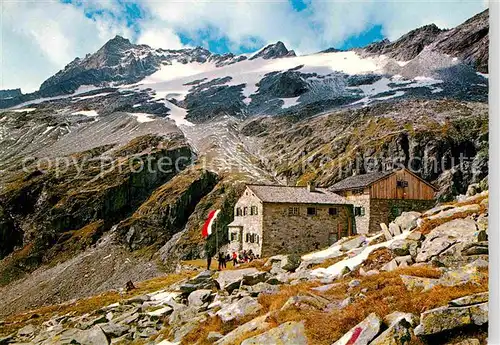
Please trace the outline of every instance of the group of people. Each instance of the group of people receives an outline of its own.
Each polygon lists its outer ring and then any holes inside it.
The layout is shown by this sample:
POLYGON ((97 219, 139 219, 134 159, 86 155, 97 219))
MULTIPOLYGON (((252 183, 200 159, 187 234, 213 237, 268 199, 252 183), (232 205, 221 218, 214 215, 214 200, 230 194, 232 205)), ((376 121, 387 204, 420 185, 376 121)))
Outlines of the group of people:
MULTIPOLYGON (((217 259, 218 261, 218 269, 219 271, 227 268, 227 263, 232 261, 234 267, 240 264, 251 262, 255 259, 260 259, 260 255, 255 255, 252 250, 248 251, 244 250, 238 254, 237 252, 233 252, 232 255, 228 253, 225 256, 223 252, 219 252, 217 259)), ((208 256, 207 259, 207 268, 209 271, 212 257, 208 256)))

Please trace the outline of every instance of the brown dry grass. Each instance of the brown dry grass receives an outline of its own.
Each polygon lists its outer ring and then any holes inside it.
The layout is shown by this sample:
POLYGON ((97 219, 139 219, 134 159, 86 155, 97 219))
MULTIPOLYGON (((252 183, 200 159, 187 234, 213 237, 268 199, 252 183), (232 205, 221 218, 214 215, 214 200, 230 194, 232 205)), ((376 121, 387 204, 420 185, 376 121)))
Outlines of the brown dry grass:
MULTIPOLYGON (((382 317, 395 311, 410 312, 418 315, 424 311, 447 304, 450 300, 478 292, 488 291, 487 279, 481 282, 481 286, 469 284, 456 287, 446 287, 438 286, 427 292, 408 292, 399 276, 403 274, 433 278, 437 277, 441 274, 439 270, 426 267, 411 267, 372 276, 360 277, 361 285, 348 292, 352 295, 359 293, 362 289, 367 289, 366 298, 358 298, 349 306, 335 313, 326 313, 319 311, 290 310, 276 314, 276 320, 279 324, 289 321, 296 321, 305 320, 306 330, 310 342, 319 345, 332 343, 373 312, 382 317)), ((348 279, 331 290, 323 293, 323 297, 338 298, 345 298, 348 293, 347 287, 348 279)))
MULTIPOLYGON (((424 219, 422 225, 416 230, 419 231, 424 235, 426 235, 430 233, 434 228, 438 227, 438 226, 456 219, 463 219, 476 213, 478 212, 459 212, 451 216, 443 218, 435 219, 430 220, 426 218, 424 219)), ((484 207, 483 205, 479 213, 483 213, 485 212, 484 207)))
POLYGON ((475 204, 480 204, 480 206, 479 212, 470 211, 466 212, 460 212, 448 217, 440 219, 436 219, 430 220, 424 217, 422 225, 418 229, 423 235, 427 235, 432 230, 438 226, 448 222, 455 219, 463 219, 468 217, 476 213, 483 214, 488 212, 488 207, 479 203, 484 200, 488 199, 488 195, 481 195, 469 201, 459 202, 453 202, 443 204, 445 205, 452 205, 456 207, 460 207, 475 204))
POLYGON ((73 315, 82 315, 93 311, 108 305, 139 295, 159 290, 182 280, 193 276, 194 272, 184 272, 179 274, 171 274, 155 278, 135 284, 137 288, 127 293, 121 294, 116 291, 111 291, 87 298, 78 300, 74 302, 48 306, 39 308, 34 310, 10 316, 3 320, 4 324, 0 324, 0 334, 8 334, 22 327, 28 322, 35 324, 40 324, 58 315, 65 315, 70 313, 73 315))
MULTIPOLYGON (((479 285, 468 284, 454 287, 437 286, 427 292, 408 291, 400 278, 401 274, 429 278, 439 278, 443 272, 435 268, 428 266, 403 268, 390 272, 384 272, 376 275, 356 278, 362 282, 358 287, 349 290, 348 283, 353 278, 345 278, 338 281, 338 285, 325 292, 310 291, 317 283, 307 282, 293 286, 283 285, 277 294, 259 296, 259 301, 263 307, 261 314, 272 312, 269 321, 276 326, 288 321, 304 321, 309 342, 316 345, 328 345, 332 343, 373 312, 382 317, 395 311, 408 312, 418 315, 427 310, 445 305, 453 299, 488 290, 488 282, 486 277, 479 285), (334 313, 329 313, 321 311, 296 309, 292 308, 285 311, 280 310, 286 301, 291 297, 303 292, 312 292, 333 301, 356 295, 366 288, 365 298, 356 297, 353 303, 345 308, 334 313)), ((219 319, 215 318, 208 321, 192 332, 183 344, 190 344, 196 341, 201 345, 205 344, 206 335, 211 331, 219 332, 225 334, 245 322, 242 321, 228 326, 223 324, 219 319)), ((242 340, 254 336, 263 331, 245 335, 235 343, 240 344, 242 340)), ((415 338, 412 344, 424 344, 423 340, 415 338)))
MULTIPOLYGON (((227 267, 223 270, 231 270, 249 268, 255 268, 261 271, 265 271, 267 272, 271 270, 272 266, 264 266, 267 260, 267 259, 264 258, 260 259, 256 259, 251 262, 240 264, 234 268, 232 262, 228 262, 227 267)), ((191 266, 198 267, 205 269, 206 265, 206 259, 196 259, 194 260, 190 260, 182 261, 182 264, 191 266)), ((217 260, 213 260, 212 264, 215 264, 215 268, 217 265, 217 260)))
POLYGON ((474 204, 479 204, 484 200, 489 198, 489 194, 485 195, 475 195, 477 196, 471 198, 470 200, 464 201, 459 202, 455 201, 444 203, 444 205, 452 205, 456 207, 459 207, 474 204))
POLYGON ((267 260, 267 259, 262 258, 264 259, 256 259, 251 262, 245 263, 240 265, 236 267, 237 269, 250 268, 255 268, 259 270, 260 271, 264 271, 268 272, 272 269, 272 265, 264 266, 267 260))

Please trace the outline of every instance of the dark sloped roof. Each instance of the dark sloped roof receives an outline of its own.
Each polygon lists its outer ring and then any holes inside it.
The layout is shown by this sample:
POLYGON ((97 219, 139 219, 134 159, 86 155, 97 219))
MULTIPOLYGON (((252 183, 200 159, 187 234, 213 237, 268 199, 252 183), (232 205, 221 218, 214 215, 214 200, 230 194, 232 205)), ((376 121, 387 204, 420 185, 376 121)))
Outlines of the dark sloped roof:
POLYGON ((327 189, 321 188, 316 188, 315 191, 310 192, 307 187, 297 187, 273 185, 248 185, 248 187, 262 202, 279 203, 297 203, 320 204, 351 204, 345 198, 332 192, 327 189))
POLYGON ((383 171, 379 172, 376 172, 364 174, 356 175, 352 176, 340 181, 329 188, 329 190, 334 192, 344 190, 351 189, 362 188, 366 187, 379 180, 392 174, 395 171, 383 171))

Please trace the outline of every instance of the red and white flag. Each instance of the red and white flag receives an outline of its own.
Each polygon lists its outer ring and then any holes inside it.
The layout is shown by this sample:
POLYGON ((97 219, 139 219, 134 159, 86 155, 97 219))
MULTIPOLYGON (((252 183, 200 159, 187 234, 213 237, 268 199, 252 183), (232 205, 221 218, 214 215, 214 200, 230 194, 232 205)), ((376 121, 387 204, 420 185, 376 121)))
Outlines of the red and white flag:
POLYGON ((220 210, 213 210, 209 212, 208 217, 203 226, 202 231, 202 236, 205 238, 212 234, 212 230, 214 222, 220 212, 220 210))

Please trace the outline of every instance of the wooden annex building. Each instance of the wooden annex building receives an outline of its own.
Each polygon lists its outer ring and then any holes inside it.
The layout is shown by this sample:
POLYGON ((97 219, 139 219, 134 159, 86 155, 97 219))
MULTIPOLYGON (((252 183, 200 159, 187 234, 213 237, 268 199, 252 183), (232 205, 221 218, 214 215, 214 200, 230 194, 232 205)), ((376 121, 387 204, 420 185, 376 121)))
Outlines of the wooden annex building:
POLYGON ((436 188, 415 174, 406 169, 395 170, 356 175, 347 178, 337 183, 330 187, 331 191, 344 197, 354 205, 354 210, 356 222, 356 228, 358 233, 376 232, 380 230, 380 223, 388 223, 392 221, 404 211, 420 211, 432 207, 435 203, 434 197, 436 188))

